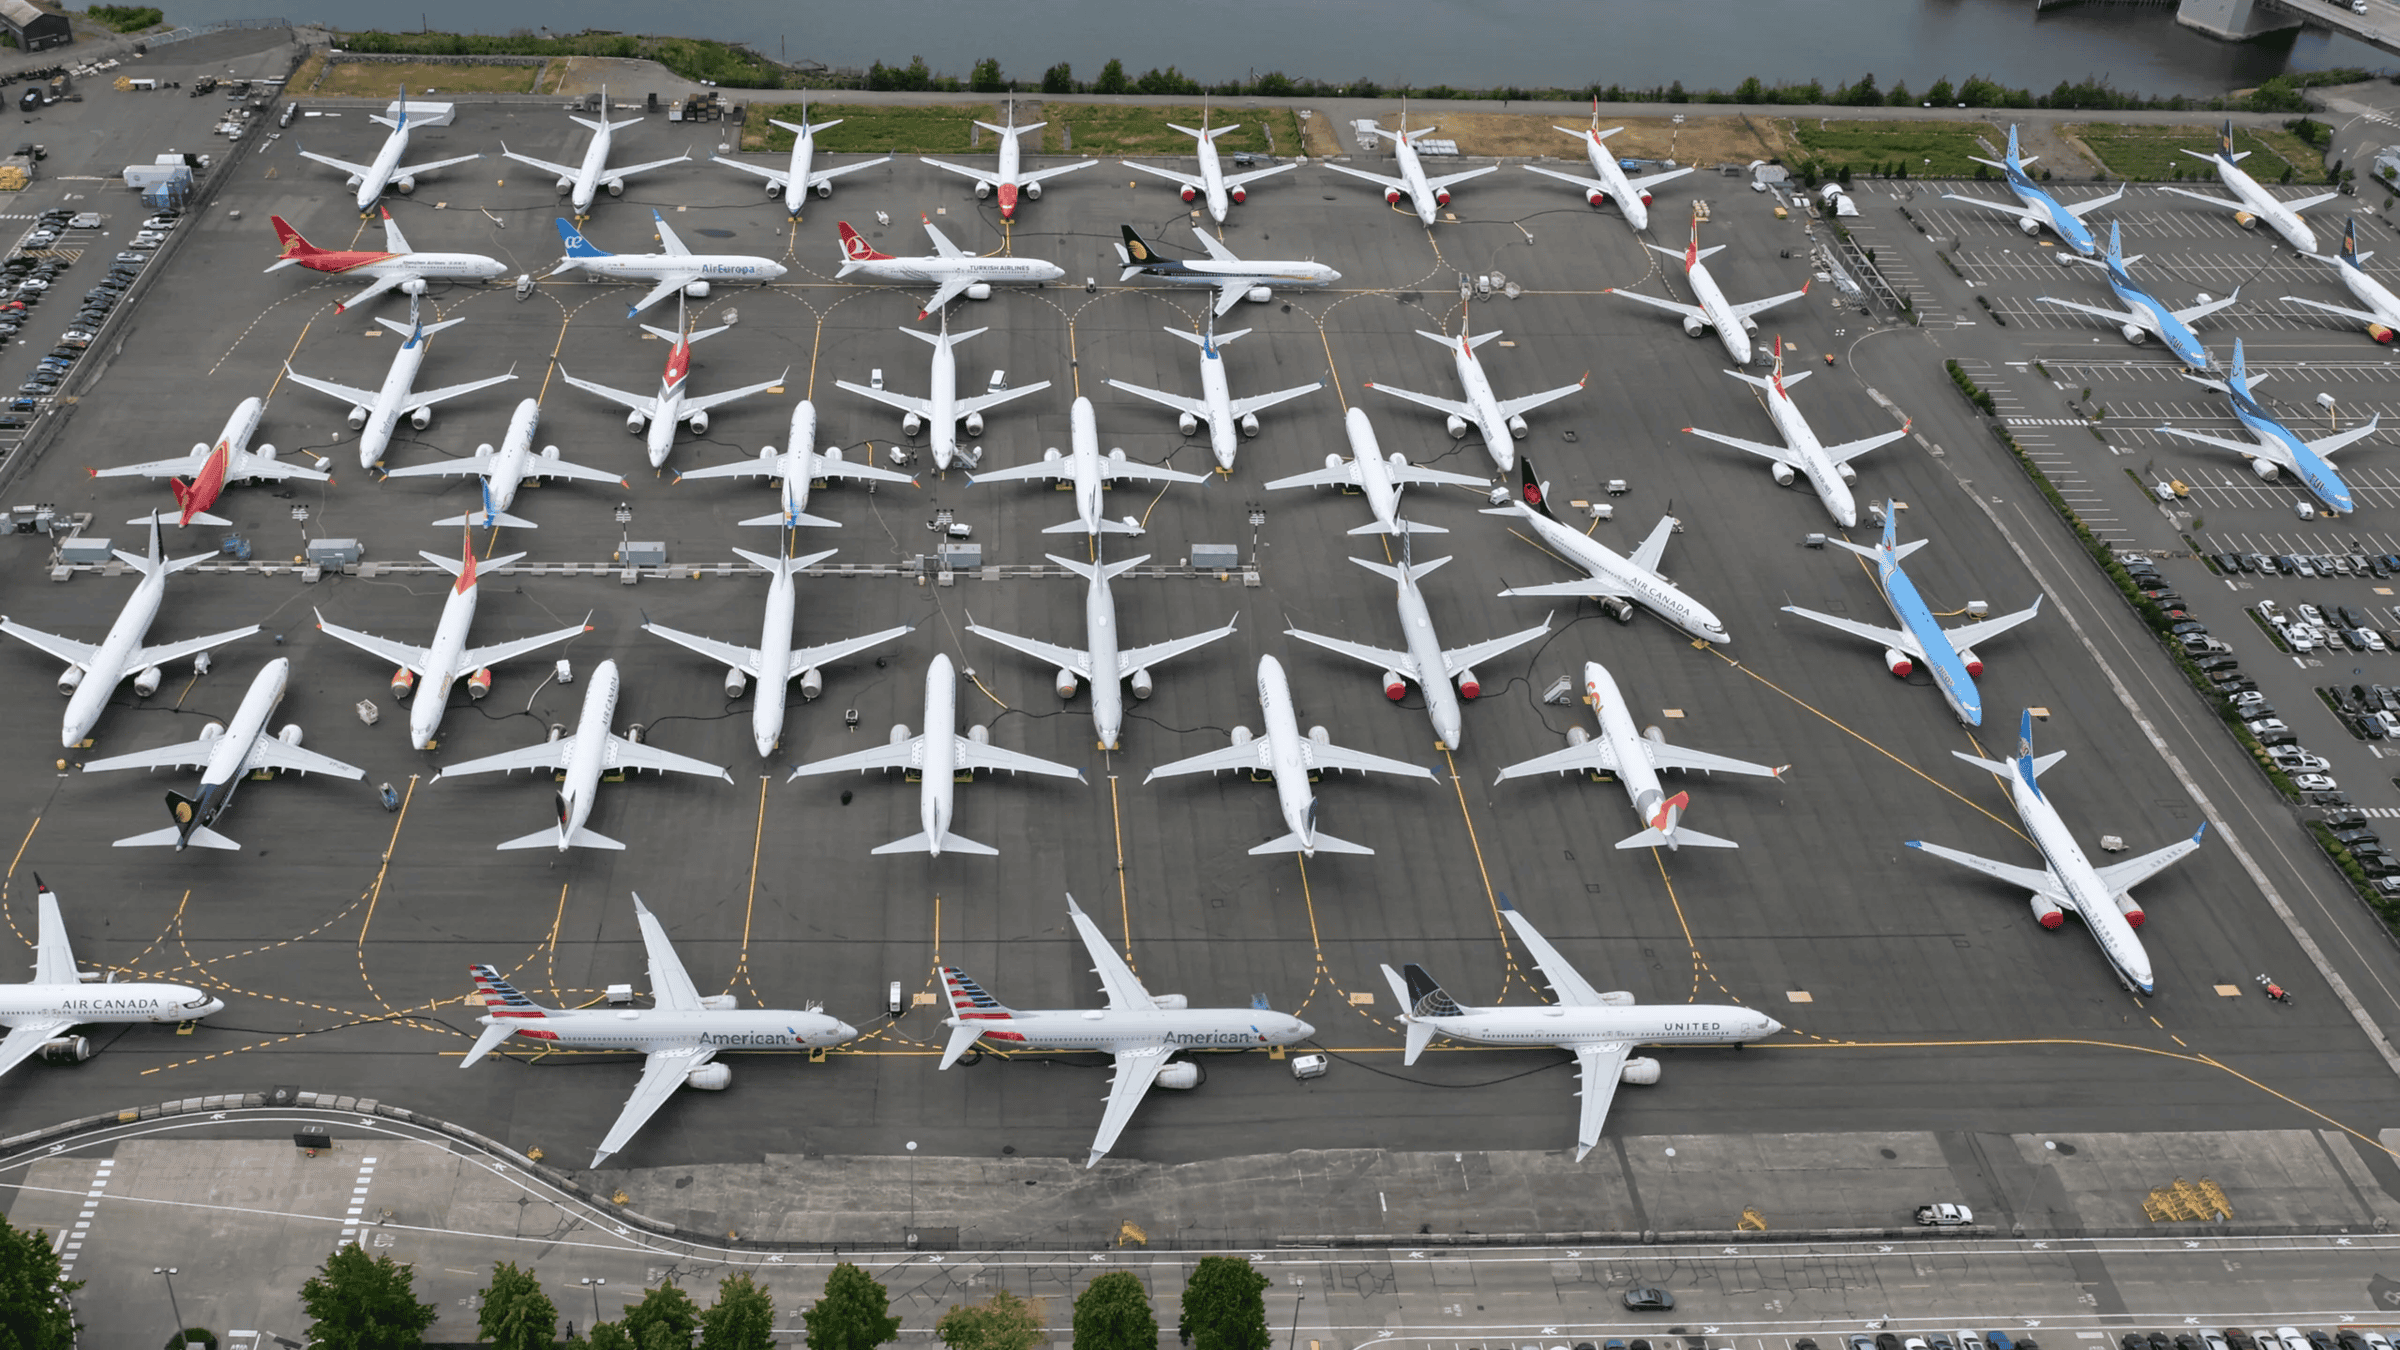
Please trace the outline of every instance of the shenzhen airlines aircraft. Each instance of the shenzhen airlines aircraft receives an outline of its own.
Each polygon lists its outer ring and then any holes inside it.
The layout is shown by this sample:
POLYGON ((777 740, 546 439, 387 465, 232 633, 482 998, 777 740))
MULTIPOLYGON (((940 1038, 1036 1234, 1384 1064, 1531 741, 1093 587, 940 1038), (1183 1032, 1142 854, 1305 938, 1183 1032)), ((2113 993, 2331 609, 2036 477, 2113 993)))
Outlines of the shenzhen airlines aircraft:
POLYGON ((333 483, 331 476, 312 468, 280 462, 274 445, 261 445, 254 453, 248 447, 264 412, 261 399, 250 396, 237 405, 214 444, 196 443, 188 455, 91 471, 93 478, 131 476, 168 478, 178 509, 138 518, 127 523, 162 522, 188 526, 194 523, 227 528, 232 522, 207 513, 229 483, 297 479, 333 483))
POLYGON ((1322 167, 1383 186, 1387 205, 1397 206, 1403 196, 1409 198, 1415 214, 1427 229, 1434 224, 1437 210, 1451 203, 1450 186, 1497 171, 1498 165, 1487 166, 1436 178, 1428 178, 1414 143, 1439 128, 1431 126, 1411 130, 1406 127, 1406 112, 1403 108, 1400 131, 1389 131, 1370 123, 1365 129, 1393 144, 1398 177, 1384 175, 1327 161, 1322 167))
POLYGON ((2246 225, 2263 219, 2301 255, 2318 254, 2316 237, 2298 213, 2310 207, 2336 199, 2341 193, 2331 191, 2286 202, 2273 195, 2237 164, 2251 152, 2234 152, 2232 125, 2229 118, 2221 130, 2219 150, 2213 155, 2187 150, 2181 152, 2212 164, 2224 187, 2236 197, 2231 201, 2167 185, 2159 189, 2237 212, 2236 220, 2246 225))
POLYGON ((1212 129, 1208 127, 1208 111, 1204 104, 1203 126, 1196 129, 1170 123, 1169 128, 1195 138, 1198 172, 1193 174, 1122 160, 1123 166, 1179 183, 1181 199, 1188 204, 1202 197, 1212 222, 1223 225, 1230 203, 1246 202, 1248 184, 1298 167, 1289 163, 1235 175, 1224 174, 1215 143, 1216 139, 1238 129, 1238 124, 1212 129))
POLYGON ((991 172, 923 155, 922 162, 973 179, 976 198, 985 199, 997 192, 1000 219, 1013 222, 1021 193, 1025 200, 1039 200, 1044 180, 1098 164, 1098 159, 1036 171, 1021 170, 1019 134, 1040 130, 1047 122, 1039 122, 1020 127, 1015 124, 1013 98, 1007 105, 1007 126, 996 126, 978 121, 974 125, 998 135, 997 163, 991 172))
MULTIPOLYGON (((342 170, 349 175, 346 186, 357 189, 356 203, 362 218, 370 214, 386 189, 395 189, 404 195, 414 192, 415 176, 482 158, 481 153, 404 166, 400 164, 411 136, 411 106, 402 85, 399 100, 386 109, 389 116, 368 114, 368 120, 393 128, 372 162, 363 165, 300 149, 300 156, 342 170)), ((453 104, 416 104, 417 126, 447 125, 455 114, 453 104)))
POLYGON ((709 161, 765 179, 767 197, 781 196, 789 216, 798 217, 808 192, 813 189, 820 198, 831 198, 834 177, 891 161, 890 155, 846 165, 822 169, 814 168, 815 136, 846 119, 838 119, 811 125, 807 120, 806 96, 801 100, 801 121, 797 124, 769 118, 770 125, 793 132, 795 137, 786 168, 780 169, 756 165, 711 153, 709 161))
POLYGON ((608 166, 615 131, 639 125, 641 117, 614 122, 607 119, 608 104, 605 85, 601 92, 601 117, 596 121, 570 115, 570 120, 594 132, 580 165, 570 167, 512 152, 503 144, 504 156, 558 176, 558 192, 569 195, 573 211, 578 220, 587 217, 600 189, 604 187, 613 196, 621 196, 628 177, 691 159, 688 153, 670 158, 613 169, 608 166))
POLYGON ((1613 200, 1631 229, 1639 233, 1648 229, 1647 209, 1654 199, 1651 188, 1694 172, 1690 166, 1645 176, 1638 188, 1627 178, 1620 160, 1607 149, 1605 141, 1625 128, 1599 129, 1598 101, 1595 97, 1592 124, 1588 129, 1553 127, 1581 141, 1594 177, 1589 178, 1531 165, 1522 166, 1533 172, 1577 185, 1585 190, 1586 199, 1594 208, 1613 200))
POLYGON ((2017 215, 2020 229, 2028 236, 2037 235, 2044 226, 2048 228, 2080 256, 2095 259, 2100 251, 2098 241, 2081 216, 2122 199, 2126 190, 2123 186, 2112 193, 2070 206, 2061 203, 2026 174, 2023 167, 2039 157, 2020 157, 2017 127, 2011 124, 2005 162, 1972 157, 1978 162, 2002 170, 2007 187, 2020 199, 2017 206, 1946 193, 1944 199, 2017 215))
POLYGON ((0 984, 0 1023, 9 1029, 0 1043, 0 1074, 9 1071, 55 1042, 69 1058, 87 1058, 92 1048, 83 1038, 58 1039, 77 1025, 120 1025, 196 1021, 223 1010, 224 1002, 203 990, 180 984, 152 982, 101 984, 78 969, 55 893, 43 883, 38 873, 34 875, 37 910, 34 972, 31 982, 0 984))
POLYGON ((387 245, 386 251, 330 250, 313 246, 280 216, 269 217, 281 243, 280 259, 265 270, 269 272, 292 266, 330 275, 360 277, 371 282, 365 289, 334 306, 338 314, 395 290, 412 297, 425 296, 435 282, 485 283, 506 273, 505 265, 489 256, 465 253, 430 253, 413 251, 387 208, 382 209, 387 245))

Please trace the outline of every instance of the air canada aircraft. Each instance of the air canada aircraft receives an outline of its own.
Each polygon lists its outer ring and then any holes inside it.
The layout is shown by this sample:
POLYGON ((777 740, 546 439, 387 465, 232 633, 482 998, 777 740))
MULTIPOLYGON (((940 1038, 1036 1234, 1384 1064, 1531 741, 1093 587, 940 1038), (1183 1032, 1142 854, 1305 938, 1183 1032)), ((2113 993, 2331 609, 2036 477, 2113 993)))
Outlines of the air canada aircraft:
POLYGON ((78 968, 55 893, 43 883, 38 873, 34 875, 37 909, 34 974, 30 983, 0 984, 0 1023, 9 1029, 0 1043, 0 1075, 54 1044, 65 1059, 87 1059, 93 1049, 83 1038, 65 1036, 74 1026, 193 1022, 222 1010, 225 1003, 203 990, 180 984, 148 982, 100 983, 98 973, 86 974, 78 968))

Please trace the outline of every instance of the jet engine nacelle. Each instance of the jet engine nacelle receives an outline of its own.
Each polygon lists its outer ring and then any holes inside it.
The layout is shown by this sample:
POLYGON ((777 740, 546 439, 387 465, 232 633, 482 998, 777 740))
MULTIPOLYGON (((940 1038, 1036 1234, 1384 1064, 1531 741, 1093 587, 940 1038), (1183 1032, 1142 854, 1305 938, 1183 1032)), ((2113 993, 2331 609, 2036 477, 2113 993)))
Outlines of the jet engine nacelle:
POLYGON ((148 697, 157 691, 163 679, 163 672, 156 664, 144 668, 134 676, 133 686, 137 696, 148 697))
POLYGON ((2246 230, 2251 230, 2256 228, 2259 218, 2253 213, 2245 211, 2236 211, 2234 218, 2236 223, 2246 230))
POLYGON ((988 301, 992 294, 992 286, 987 282, 975 282, 966 287, 964 293, 965 297, 972 301, 988 301))
POLYGON ((1770 473, 1777 485, 1788 487, 1795 481, 1796 472, 1791 465, 1776 460, 1770 464, 1770 473))
POLYGON ((706 434, 710 421, 709 414, 704 411, 691 414, 685 421, 694 436, 702 436, 706 434))
POLYGON ((967 435, 972 438, 978 438, 984 433, 984 420, 980 412, 970 412, 963 422, 964 428, 967 435))
POLYGON ((1604 610, 1620 624, 1629 624, 1634 617, 1635 607, 1631 601, 1621 597, 1601 597, 1599 602, 1604 610))
POLYGON ((45 1061, 55 1063, 78 1063, 89 1059, 94 1054, 89 1039, 83 1036, 70 1036, 49 1040, 43 1043, 38 1052, 45 1061))
POLYGON ((353 174, 348 176, 345 183, 345 187, 353 190, 363 185, 363 180, 359 175, 353 174))
POLYGON ((723 680, 723 688, 728 701, 739 698, 747 688, 747 674, 738 667, 728 667, 723 680))
POLYGON ((1598 189, 1589 189, 1586 194, 1587 202, 1594 207, 1600 207, 1606 205, 1610 199, 1605 193, 1598 189))
POLYGON ((1330 738, 1328 730, 1320 725, 1311 727, 1307 733, 1310 740, 1316 744, 1325 745, 1330 745, 1330 738))
POLYGON ((1229 739, 1231 745, 1238 746, 1249 744, 1253 738, 1253 733, 1245 726, 1237 725, 1230 730, 1229 739))
POLYGON ((1657 1084, 1661 1075, 1661 1065, 1657 1059, 1646 1057, 1634 1057, 1627 1060, 1622 1066, 1620 1072, 1620 1081, 1624 1084, 1645 1086, 1657 1084))
POLYGON ((1254 438, 1260 434, 1261 426, 1258 419, 1254 413, 1246 413, 1239 419, 1238 426, 1242 435, 1249 438, 1254 438))
POLYGON ((978 200, 988 199, 993 191, 993 186, 989 181, 978 180, 974 186, 974 194, 978 200))
POLYGON ((198 739, 204 742, 213 740, 222 735, 224 731, 223 723, 211 721, 204 725, 199 734, 198 739))
POLYGON ((420 432, 429 427, 433 414, 430 406, 420 406, 409 410, 408 419, 413 427, 420 432))
POLYGON ((288 723, 276 732, 276 738, 284 744, 292 746, 298 746, 302 744, 304 733, 302 728, 296 723, 288 723))
POLYGON ((2043 928, 2054 930, 2063 925, 2064 913, 2061 907, 2046 897, 2036 895, 2028 898, 2034 917, 2043 928))
POLYGON ((1231 201, 1237 204, 1246 202, 1246 188, 1237 186, 1231 189, 1228 194, 1231 201))
POLYGON ((2388 326, 2377 323, 2372 323, 2367 326, 2366 330, 2372 340, 2379 344, 2388 345, 2393 343, 2395 336, 2395 330, 2388 326))
POLYGON ((1190 1090, 1199 1086, 1201 1079, 1200 1069, 1196 1064, 1185 1062, 1173 1062, 1160 1069, 1153 1081, 1154 1086, 1174 1090, 1190 1090))
POLYGON ((2038 236, 2042 228, 2043 223, 2040 218, 2032 215, 2026 215, 2019 219, 2018 226, 2027 236, 2038 236))
POLYGON ((400 668, 392 675, 389 686, 392 697, 397 701, 404 701, 409 697, 415 685, 416 678, 413 672, 405 668, 400 668))
POLYGON ((80 667, 68 666, 62 672, 57 683, 58 692, 63 695, 71 695, 80 685, 86 673, 80 667))
POLYGON ((1453 439, 1463 439, 1469 430, 1469 423, 1462 417, 1452 414, 1446 418, 1445 426, 1448 433, 1453 439))
MULTIPOLYGON (((820 181, 814 185, 814 189, 819 199, 828 199, 833 195, 834 185, 830 179, 820 181)), ((769 186, 768 191, 769 196, 779 195, 779 189, 769 186)))
POLYGON ((1447 207, 1451 201, 1451 194, 1445 189, 1438 189, 1434 194, 1434 200, 1438 206, 1447 207))
MULTIPOLYGON (((763 185, 764 194, 769 198, 776 198, 782 195, 784 188, 771 180, 767 180, 763 185)), ((820 187, 825 187, 828 185, 821 182, 820 187)))
POLYGON ((2145 915, 2139 903, 2128 894, 2121 894, 2114 898, 2116 906, 2130 927, 2137 929, 2144 925, 2145 915))
POLYGON ((1529 434, 1529 425, 1521 415, 1509 417, 1506 424, 1514 439, 1525 439, 1529 434))
POLYGON ((1650 192, 1646 190, 1642 190, 1637 194, 1642 204, 1646 207, 1654 203, 1654 195, 1650 192))
POLYGON ((692 298, 706 298, 710 293, 710 283, 704 280, 696 280, 683 287, 684 294, 692 298))
POLYGON ((1570 727, 1565 736, 1568 746, 1578 746, 1588 743, 1590 739, 1590 733, 1588 729, 1580 726, 1570 727))
POLYGON ((555 461, 561 458, 561 452, 559 447, 555 445, 548 445, 541 449, 540 456, 545 459, 555 461))
POLYGON ((270 444, 265 444, 258 447, 253 453, 262 461, 271 463, 277 460, 279 453, 278 448, 270 444))
POLYGON ((812 701, 821 695, 824 687, 824 677, 821 668, 811 666, 802 672, 799 682, 799 690, 804 701, 812 701))
POLYGON ((1112 465, 1121 467, 1127 463, 1127 454, 1120 446, 1112 449, 1108 453, 1108 459, 1112 465))
POLYGON ((478 669, 470 674, 466 682, 467 692, 471 700, 480 700, 490 692, 494 675, 489 667, 478 669))
POLYGON ((2121 334, 2129 344, 2138 345, 2143 343, 2147 335, 2146 331, 2140 327, 2132 324, 2125 324, 2120 327, 2121 334))
POLYGON ((1146 667, 1135 670, 1130 677, 1129 683, 1131 691, 1137 699, 1147 699, 1154 692, 1154 681, 1151 671, 1146 667))
POLYGON ((1687 316, 1681 322, 1684 330, 1689 337, 1698 338, 1704 335, 1709 325, 1699 317, 1687 316))
POLYGON ((1187 437, 1193 436, 1199 428, 1199 420, 1195 415, 1189 412, 1179 414, 1177 426, 1181 435, 1187 437))
POLYGON ((704 1091, 720 1091, 729 1087, 732 1077, 730 1066, 720 1063, 712 1062, 690 1071, 687 1077, 687 1086, 704 1091))
POLYGON ((924 425, 923 419, 917 414, 913 412, 906 412, 901 419, 901 427, 905 436, 912 439, 921 433, 924 425))
POLYGON ((1893 675, 1900 678, 1907 678, 1913 672, 1913 661, 1908 655, 1894 648, 1886 648, 1883 654, 1884 663, 1893 675))
POLYGON ((1384 193, 1384 198, 1388 205, 1397 206, 1403 194, 1398 188, 1387 188, 1384 193))
POLYGON ((626 428, 630 434, 639 435, 646 429, 647 419, 645 415, 639 411, 633 411, 628 413, 626 420, 626 428))
POLYGON ((1267 286, 1261 285, 1250 288, 1245 294, 1245 299, 1252 303, 1269 303, 1273 297, 1272 289, 1267 286))
POLYGON ((575 185, 574 180, 569 177, 562 177, 557 180, 556 189, 561 195, 571 192, 575 185))
POLYGON ((1178 993, 1152 996, 1153 1005, 1160 1010, 1182 1011, 1188 1009, 1188 998, 1178 993))
POLYGON ((2250 461, 2251 468, 2258 478, 2265 481, 2273 481, 2279 477, 2281 470, 2279 465, 2262 457, 2253 457, 2250 461))
POLYGON ((1456 681, 1458 692, 1461 698, 1470 701, 1479 697, 1481 691, 1480 678, 1471 668, 1460 673, 1456 681))
POLYGON ((1381 687, 1386 698, 1394 702, 1399 702, 1406 698, 1407 686, 1405 680, 1398 672, 1386 669, 1380 676, 1381 687))
POLYGON ((1196 200, 1198 192, 1194 186, 1186 185, 1180 191, 1181 200, 1188 204, 1196 200))
POLYGON ((1845 462, 1835 465, 1837 474, 1845 484, 1855 484, 1857 477, 1856 469, 1850 464, 1845 462))
POLYGON ((989 743, 989 730, 987 726, 979 724, 969 727, 965 733, 967 741, 979 745, 985 745, 989 743))
POLYGON ((909 727, 905 724, 896 724, 892 727, 889 739, 889 744, 896 745, 904 744, 909 740, 911 735, 909 727))
POLYGON ((1962 649, 1958 653, 1965 668, 1971 677, 1980 678, 1983 673, 1983 663, 1979 655, 1972 648, 1962 649))
POLYGON ((361 429, 369 419, 370 412, 365 406, 354 406, 346 416, 348 426, 353 430, 361 429))
POLYGON ((427 282, 421 278, 412 278, 402 283, 397 289, 402 293, 414 297, 421 297, 427 294, 430 288, 427 282))
POLYGON ((1042 193, 1041 185, 1038 181, 1021 185, 1020 192, 1029 200, 1038 200, 1042 193))
POLYGON ((415 183, 414 177, 406 176, 392 180, 392 187, 403 195, 413 194, 415 183))
POLYGON ((1063 458, 1062 452, 1055 447, 1045 448, 1043 455, 1044 462, 1055 463, 1063 458))
POLYGON ((611 178, 605 182, 604 186, 612 197, 621 197, 625 189, 625 181, 621 178, 611 178))
POLYGON ((1057 670, 1054 685, 1060 699, 1071 699, 1075 694, 1079 686, 1079 678, 1076 672, 1068 668, 1062 667, 1057 670))

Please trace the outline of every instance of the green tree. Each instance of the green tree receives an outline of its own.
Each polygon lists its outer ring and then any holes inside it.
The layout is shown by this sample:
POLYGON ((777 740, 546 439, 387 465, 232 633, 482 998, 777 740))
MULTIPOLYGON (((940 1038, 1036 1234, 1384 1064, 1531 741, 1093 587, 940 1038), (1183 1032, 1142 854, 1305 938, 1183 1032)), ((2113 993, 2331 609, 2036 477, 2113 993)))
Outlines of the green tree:
POLYGON ((1179 1340, 1197 1350, 1268 1350, 1270 1337, 1265 1318, 1263 1294, 1271 1281, 1244 1257, 1212 1256, 1203 1258, 1192 1273, 1183 1295, 1178 1330, 1179 1340))
POLYGON ((1759 104, 1767 101, 1766 89, 1756 75, 1745 78, 1735 90, 1733 96, 1733 101, 1740 104, 1759 104))
POLYGON ((1896 83, 1886 97, 1887 106, 1900 107, 1915 106, 1918 101, 1915 95, 1911 94, 1905 80, 1896 83))
POLYGON ((592 1327, 587 1345, 589 1350, 638 1350, 633 1340, 619 1324, 600 1322, 592 1327))
POLYGON ((758 1287, 747 1273, 737 1273, 723 1278, 714 1305, 701 1316, 700 1350, 774 1350, 774 1305, 770 1293, 758 1287))
POLYGON ((482 1338, 499 1350, 549 1350, 555 1340, 558 1315, 554 1302, 545 1294, 534 1272, 520 1269, 513 1263, 495 1262, 491 1282, 483 1292, 479 1316, 479 1327, 482 1338))
POLYGON ((309 1316, 308 1340, 326 1350, 401 1350, 421 1344, 423 1332, 438 1318, 437 1306, 415 1300, 412 1271, 387 1257, 369 1257, 355 1241, 337 1251, 301 1287, 302 1310, 309 1316))
POLYGON ((700 1310, 688 1294, 670 1281, 656 1288, 646 1289, 643 1301, 625 1310, 621 1326, 634 1350, 690 1350, 693 1332, 700 1326, 700 1310))
POLYGON ((17 1229, 0 1216, 0 1344, 25 1350, 65 1350, 74 1343, 81 1324, 75 1322, 65 1297, 84 1286, 84 1282, 63 1279, 59 1257, 49 1240, 36 1229, 17 1229))
POLYGON ((1041 92, 1048 94, 1071 94, 1077 91, 1070 62, 1060 62, 1045 70, 1041 85, 1041 92))
POLYGON ((890 1315, 887 1289, 856 1265, 843 1261, 828 1277, 825 1294, 802 1315, 809 1350, 872 1350, 895 1339, 901 1319, 890 1315))
POLYGON ((1073 1306, 1073 1350, 1156 1350, 1158 1325, 1144 1286, 1131 1272, 1117 1271, 1101 1275, 1090 1284, 1073 1306))
POLYGON ((936 1335, 952 1350, 1030 1350, 1044 1339, 1042 1308, 1003 1289, 984 1302, 970 1305, 953 1305, 936 1324, 936 1335))
POLYGON ((1104 66, 1100 75, 1093 85, 1093 92, 1106 95, 1120 95, 1128 92, 1129 85, 1122 61, 1112 57, 1104 66))
POLYGON ((975 64, 971 71, 970 84, 974 92, 999 92, 1007 87, 997 58, 987 57, 975 64))
POLYGON ((1924 100, 1937 107, 1948 107, 1955 101, 1955 91, 1950 81, 1945 76, 1928 89, 1924 100))

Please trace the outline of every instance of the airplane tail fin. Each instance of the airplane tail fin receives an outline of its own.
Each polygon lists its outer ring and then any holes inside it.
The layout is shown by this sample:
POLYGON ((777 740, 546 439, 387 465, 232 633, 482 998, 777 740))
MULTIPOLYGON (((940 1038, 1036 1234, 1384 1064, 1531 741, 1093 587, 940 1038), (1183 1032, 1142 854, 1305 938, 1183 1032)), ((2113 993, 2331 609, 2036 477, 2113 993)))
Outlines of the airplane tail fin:
POLYGON ((1117 246, 1123 268, 1120 280, 1127 280, 1137 274, 1141 268, 1160 260, 1153 250, 1129 224, 1120 224, 1122 239, 1117 246))
MULTIPOLYGON (((1307 851, 1312 851, 1312 842, 1294 831, 1248 850, 1253 857, 1307 851)), ((1320 831, 1313 835, 1313 851, 1373 856, 1373 849, 1333 837, 1320 831)))
POLYGON ((846 263, 890 260, 892 256, 874 249, 848 222, 839 222, 838 228, 842 253, 846 263))
POLYGON ((281 244, 279 257, 288 263, 319 255, 325 251, 311 244, 293 227, 277 214, 269 217, 281 244))
POLYGON ((983 856, 996 856, 999 851, 995 848, 945 831, 937 844, 928 834, 921 832, 871 849, 872 855, 888 855, 910 853, 938 854, 944 852, 983 856))
POLYGON ((1543 516, 1555 520, 1555 515, 1547 505, 1546 486, 1538 480, 1529 456, 1521 456, 1519 461, 1520 471, 1520 498, 1526 506, 1543 516))
POLYGON ((517 1018, 545 1018, 551 1011, 536 1004, 502 977, 495 967, 485 964, 471 964, 470 969, 489 1016, 517 1018))
POLYGON ((610 257, 614 255, 593 245, 570 221, 564 218, 555 218, 558 231, 570 262, 610 257))
POLYGON ((2347 217, 2345 221, 2342 246, 2340 252, 2341 259, 2357 266, 2363 266, 2364 262, 2372 256, 2372 251, 2362 252, 2357 247, 2355 217, 2347 217))
POLYGON ((2229 118, 2223 123, 2220 135, 2220 155, 2229 163, 2237 163, 2251 152, 2235 152, 2233 148, 2233 127, 2229 118))
POLYGON ((957 1025, 953 1029, 939 1066, 942 1070, 950 1067, 970 1048, 991 1023, 1011 1021, 1014 1012, 989 994, 973 978, 957 967, 945 966, 939 970, 957 1025))

